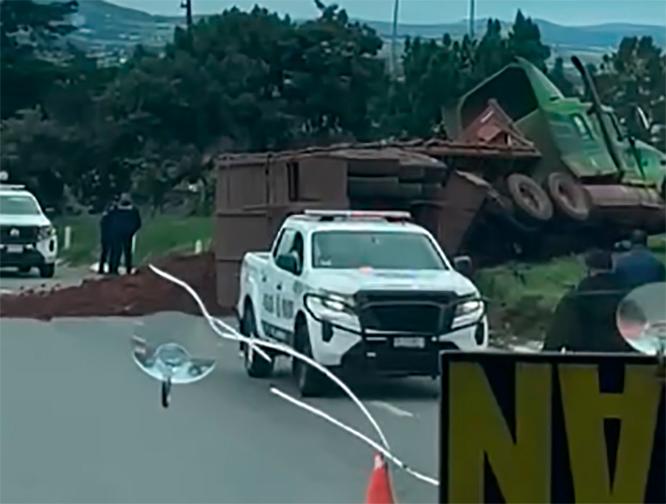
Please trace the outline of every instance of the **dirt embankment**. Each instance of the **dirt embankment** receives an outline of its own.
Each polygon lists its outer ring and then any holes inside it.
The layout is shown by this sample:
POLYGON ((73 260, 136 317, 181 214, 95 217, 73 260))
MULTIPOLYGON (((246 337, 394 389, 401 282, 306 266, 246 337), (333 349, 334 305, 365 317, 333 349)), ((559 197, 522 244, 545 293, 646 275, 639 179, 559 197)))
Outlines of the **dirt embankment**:
MULTIPOLYGON (((191 297, 181 288, 153 273, 148 267, 144 266, 133 275, 87 280, 80 286, 57 289, 45 292, 25 291, 16 295, 0 295, 0 317, 30 318, 47 320, 56 317, 121 316, 138 316, 163 311, 178 311, 195 314, 201 314, 191 297)), ((186 282, 194 288, 212 313, 220 315, 225 314, 216 301, 215 263, 212 252, 198 255, 180 256, 170 256, 155 262, 156 266, 186 282)))

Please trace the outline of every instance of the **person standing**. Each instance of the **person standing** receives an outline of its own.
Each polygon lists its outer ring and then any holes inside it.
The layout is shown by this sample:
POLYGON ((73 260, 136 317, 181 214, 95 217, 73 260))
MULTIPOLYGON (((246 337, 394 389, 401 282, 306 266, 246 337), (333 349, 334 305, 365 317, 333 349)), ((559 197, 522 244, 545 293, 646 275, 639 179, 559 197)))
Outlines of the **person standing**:
POLYGON ((104 274, 107 266, 111 267, 112 235, 112 219, 117 203, 113 199, 105 209, 100 220, 100 243, 101 251, 98 268, 98 274, 104 274))
POLYGON ((129 195, 125 193, 121 197, 119 202, 113 213, 111 220, 111 224, 113 237, 113 243, 111 257, 111 273, 117 275, 121 259, 124 258, 124 264, 127 273, 131 273, 133 265, 132 259, 132 246, 133 238, 141 227, 142 222, 139 211, 133 204, 129 195))
POLYGON ((587 253, 584 259, 589 273, 574 289, 566 294, 557 305, 552 322, 544 342, 543 351, 559 351, 563 349, 581 352, 634 352, 629 344, 624 341, 617 326, 616 316, 619 304, 628 291, 618 274, 613 271, 613 261, 610 251, 594 250, 587 253))
POLYGON ((630 237, 631 247, 629 251, 618 256, 616 260, 615 270, 626 287, 630 289, 636 288, 649 283, 662 282, 666 281, 666 268, 662 262, 654 256, 647 246, 647 234, 641 230, 635 230, 630 237))

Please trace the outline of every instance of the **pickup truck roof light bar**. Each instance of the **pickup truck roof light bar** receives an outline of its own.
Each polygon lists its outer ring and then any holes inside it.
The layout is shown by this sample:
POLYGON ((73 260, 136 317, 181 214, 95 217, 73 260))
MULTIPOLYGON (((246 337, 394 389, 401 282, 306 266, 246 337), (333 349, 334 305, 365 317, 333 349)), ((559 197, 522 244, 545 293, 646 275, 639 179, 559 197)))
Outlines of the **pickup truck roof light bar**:
POLYGON ((321 221, 342 220, 368 220, 405 221, 411 221, 412 218, 409 212, 399 211, 369 211, 347 210, 305 210, 303 216, 316 218, 321 221))

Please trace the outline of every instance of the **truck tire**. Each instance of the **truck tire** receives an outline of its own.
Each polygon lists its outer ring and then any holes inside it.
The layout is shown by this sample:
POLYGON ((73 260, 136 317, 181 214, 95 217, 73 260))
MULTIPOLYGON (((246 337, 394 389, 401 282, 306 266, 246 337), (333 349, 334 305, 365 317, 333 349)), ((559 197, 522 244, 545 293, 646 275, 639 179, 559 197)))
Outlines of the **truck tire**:
MULTIPOLYGON (((299 359, 292 358, 292 371, 296 380, 301 397, 317 397, 322 395, 325 389, 325 385, 327 378, 318 370, 299 359)), ((299 323, 296 328, 295 335, 295 349, 308 357, 312 358, 311 343, 306 323, 299 323)))
POLYGON ((520 212, 530 219, 540 222, 545 222, 551 219, 553 215, 553 205, 545 191, 539 185, 535 180, 523 174, 517 173, 513 173, 508 176, 506 180, 506 186, 509 194, 514 204, 520 212))
POLYGON ((566 217, 573 220, 581 222, 588 219, 591 211, 591 203, 583 187, 569 174, 562 172, 554 172, 547 177, 546 184, 547 191, 551 198, 557 211, 566 217))
MULTIPOLYGON (((244 366, 248 375, 254 378, 263 378, 268 377, 272 374, 274 366, 274 359, 268 361, 261 356, 257 354, 252 350, 250 345, 244 344, 243 349, 244 366)), ((251 303, 246 303, 242 320, 241 321, 241 332, 244 336, 253 337, 258 337, 256 329, 256 321, 251 303)))
POLYGON ((55 272, 55 264, 47 264, 39 267, 40 276, 43 278, 51 278, 54 276, 55 272))

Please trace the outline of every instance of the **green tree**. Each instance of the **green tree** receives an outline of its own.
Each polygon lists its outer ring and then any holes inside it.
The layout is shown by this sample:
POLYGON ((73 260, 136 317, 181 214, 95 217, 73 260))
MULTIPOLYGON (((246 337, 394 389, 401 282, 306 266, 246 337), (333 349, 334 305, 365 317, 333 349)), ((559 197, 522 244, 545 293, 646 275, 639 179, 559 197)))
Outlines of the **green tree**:
POLYGON ((623 120, 628 130, 635 136, 646 142, 651 142, 663 150, 666 150, 663 134, 656 133, 659 126, 666 124, 666 55, 662 49, 655 45, 651 37, 625 37, 621 42, 616 52, 605 56, 595 76, 596 82, 602 102, 613 107, 623 120), (643 111, 649 124, 649 129, 642 128, 641 119, 637 113, 637 106, 643 111))
POLYGON ((1 0, 0 5, 0 114, 2 118, 8 118, 22 108, 32 108, 42 102, 48 92, 56 81, 65 79, 70 73, 63 63, 66 53, 61 46, 61 38, 76 29, 69 23, 70 16, 78 10, 77 1, 44 3, 37 3, 30 0, 1 0))
POLYGON ((575 95, 575 88, 572 82, 567 77, 565 73, 563 58, 557 56, 553 67, 549 73, 549 77, 564 95, 570 97, 575 95))
POLYGON ((522 57, 531 62, 542 70, 546 72, 546 62, 550 56, 550 48, 541 42, 541 37, 540 30, 537 24, 530 18, 524 16, 521 10, 518 11, 508 39, 508 49, 512 55, 522 57))

